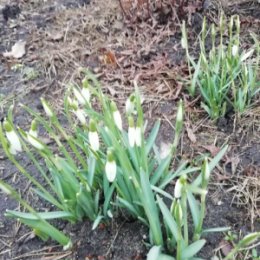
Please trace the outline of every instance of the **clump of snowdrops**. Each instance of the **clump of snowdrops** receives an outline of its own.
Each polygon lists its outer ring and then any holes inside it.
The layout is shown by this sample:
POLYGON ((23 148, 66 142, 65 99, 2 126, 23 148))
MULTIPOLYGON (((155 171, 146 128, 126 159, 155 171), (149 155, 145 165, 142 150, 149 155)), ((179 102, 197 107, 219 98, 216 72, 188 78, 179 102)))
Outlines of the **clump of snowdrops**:
POLYGON ((167 250, 176 256, 176 260, 192 259, 206 242, 200 237, 209 232, 227 230, 222 228, 204 229, 203 224, 206 211, 206 199, 210 174, 227 150, 227 145, 213 159, 205 158, 200 167, 191 167, 188 161, 179 160, 176 155, 183 124, 184 110, 182 101, 178 103, 174 134, 168 150, 161 153, 155 142, 160 126, 160 121, 156 122, 150 132, 145 136, 146 122, 144 118, 140 93, 137 86, 126 102, 124 113, 118 109, 116 103, 103 93, 99 83, 92 74, 87 73, 81 87, 75 85, 68 87, 64 100, 64 115, 67 120, 66 127, 60 123, 59 118, 46 100, 40 99, 46 115, 41 115, 26 106, 22 108, 32 116, 32 121, 30 129, 24 130, 14 124, 11 106, 7 117, 0 126, 0 139, 2 147, 9 159, 32 184, 33 193, 55 207, 55 211, 39 212, 34 209, 8 184, 0 179, 0 189, 21 203, 27 212, 7 210, 6 215, 18 219, 23 223, 31 227, 38 236, 45 240, 50 237, 58 242, 66 248, 70 247, 72 243, 69 237, 50 223, 54 219, 64 219, 72 222, 81 221, 87 218, 93 221, 93 229, 102 221, 106 221, 113 217, 115 209, 120 208, 124 210, 147 226, 149 230, 149 245, 155 245, 148 254, 148 259, 160 259, 149 257, 161 254, 161 250, 167 250), (37 176, 28 171, 21 163, 22 156, 27 156, 40 174, 43 181, 39 182, 37 176), (47 145, 38 130, 40 125, 53 143, 47 145), (173 196, 165 191, 166 186, 175 180, 175 188, 173 196), (189 221, 189 213, 192 217, 193 228, 188 225, 189 221), (175 165, 179 165, 175 170, 171 167, 173 160, 175 165))
POLYGON ((189 93, 193 96, 198 92, 201 96, 202 100, 201 105, 206 111, 212 119, 216 119, 225 115, 229 109, 241 114, 249 107, 260 90, 259 71, 259 41, 256 35, 251 34, 254 43, 253 47, 243 52, 240 47, 240 24, 239 15, 231 16, 228 27, 222 12, 220 19, 218 29, 213 23, 208 30, 205 17, 202 26, 202 30, 199 37, 200 49, 199 57, 197 61, 190 55, 185 22, 182 25, 182 46, 185 50, 188 63, 191 80, 189 87, 189 93), (211 50, 207 49, 207 37, 211 38, 211 50))

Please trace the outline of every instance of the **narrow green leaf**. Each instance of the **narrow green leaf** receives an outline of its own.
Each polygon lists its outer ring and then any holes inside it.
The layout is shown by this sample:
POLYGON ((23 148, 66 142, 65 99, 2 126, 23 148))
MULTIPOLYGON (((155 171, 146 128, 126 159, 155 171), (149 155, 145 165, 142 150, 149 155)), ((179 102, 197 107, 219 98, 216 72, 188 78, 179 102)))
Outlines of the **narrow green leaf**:
POLYGON ((11 210, 7 210, 6 212, 6 216, 10 217, 21 218, 31 220, 37 220, 40 218, 48 220, 53 219, 67 219, 75 217, 69 212, 62 211, 44 212, 37 213, 37 215, 36 215, 32 213, 27 213, 16 211, 11 210))
POLYGON ((154 144, 160 128, 160 123, 161 125, 160 121, 157 121, 154 126, 147 140, 145 148, 145 151, 147 155, 149 154, 154 144))
POLYGON ((202 248, 205 245, 206 241, 207 240, 201 239, 203 240, 199 240, 193 243, 187 247, 182 251, 182 259, 188 259, 196 255, 202 248))
POLYGON ((156 196, 158 204, 160 208, 165 221, 166 222, 168 226, 171 231, 171 232, 174 237, 176 241, 178 238, 177 233, 178 235, 178 227, 176 222, 173 217, 171 213, 161 198, 158 195, 156 196))
POLYGON ((187 193, 187 195, 188 201, 191 212, 194 225, 195 229, 196 229, 199 223, 200 214, 199 205, 197 201, 193 195, 189 190, 187 193))
POLYGON ((151 188, 151 185, 148 178, 148 174, 141 169, 140 168, 141 187, 141 191, 140 196, 141 194, 141 200, 146 213, 147 217, 149 221, 151 231, 153 236, 153 240, 156 245, 163 245, 163 241, 160 222, 158 209, 155 202, 154 195, 151 188))
POLYGON ((231 229, 230 227, 218 227, 214 228, 204 229, 202 232, 202 234, 210 233, 215 232, 225 232, 231 229))

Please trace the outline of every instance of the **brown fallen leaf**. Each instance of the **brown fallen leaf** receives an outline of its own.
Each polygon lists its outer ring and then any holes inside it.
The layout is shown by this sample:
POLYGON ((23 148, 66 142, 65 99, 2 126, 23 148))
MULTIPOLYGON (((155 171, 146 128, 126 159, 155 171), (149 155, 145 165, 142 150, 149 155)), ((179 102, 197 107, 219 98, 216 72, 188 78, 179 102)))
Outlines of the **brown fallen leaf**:
POLYGON ((194 133, 193 134, 193 130, 189 127, 189 124, 185 124, 188 137, 192 143, 196 143, 197 139, 196 141, 196 137, 194 133))
POLYGON ((9 52, 7 52, 3 53, 3 56, 5 57, 9 57, 18 58, 16 59, 22 58, 25 54, 26 52, 25 47, 26 43, 27 42, 19 40, 21 41, 16 42, 12 47, 11 51, 9 52))
POLYGON ((224 256, 227 256, 229 253, 233 248, 233 247, 228 241, 222 240, 220 243, 220 245, 221 251, 224 256))
POLYGON ((208 151, 209 151, 212 157, 214 157, 219 153, 220 149, 221 148, 217 147, 213 144, 211 145, 204 145, 206 146, 202 145, 201 147, 202 147, 208 151))

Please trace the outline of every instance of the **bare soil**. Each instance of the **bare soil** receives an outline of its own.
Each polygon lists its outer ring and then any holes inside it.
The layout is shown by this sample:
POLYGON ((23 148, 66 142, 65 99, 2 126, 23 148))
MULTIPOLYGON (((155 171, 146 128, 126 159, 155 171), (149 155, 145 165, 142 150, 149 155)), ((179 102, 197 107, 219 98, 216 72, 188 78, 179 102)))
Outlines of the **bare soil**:
MULTIPOLYGON (((117 1, 85 0, 38 0, 16 1, 0 0, 0 120, 4 119, 9 106, 15 102, 15 120, 20 127, 27 128, 31 119, 18 107, 20 102, 27 104, 38 112, 42 112, 42 107, 38 99, 44 95, 53 105, 58 112, 62 107, 62 97, 67 83, 71 81, 78 82, 81 78, 79 67, 86 67, 95 73, 102 83, 104 90, 118 102, 123 105, 125 99, 133 89, 132 81, 136 79, 145 97, 145 114, 150 123, 159 117, 163 123, 158 142, 169 142, 173 136, 171 122, 174 122, 177 101, 180 97, 185 100, 186 120, 179 156, 192 160, 206 153, 212 157, 223 143, 229 143, 229 151, 217 169, 213 172, 208 201, 205 227, 230 226, 234 232, 242 236, 251 231, 260 231, 260 111, 259 100, 255 101, 254 106, 239 118, 232 114, 215 122, 210 121, 197 102, 190 99, 186 93, 182 79, 187 77, 187 70, 180 44, 181 35, 178 21, 171 10, 154 10, 153 19, 141 16, 137 13, 129 13, 130 21, 122 17, 122 12, 117 1), (2 53, 9 50, 19 40, 26 41, 26 54, 20 59, 5 58, 2 53), (22 68, 14 69, 20 63, 22 68)), ((126 219, 121 213, 108 225, 100 225, 95 231, 90 230, 92 225, 88 220, 74 225, 64 222, 57 223, 60 229, 71 236, 74 243, 73 249, 65 252, 52 241, 42 242, 27 228, 15 221, 8 219, 4 216, 5 209, 19 209, 16 202, 1 193, 0 208, 0 259, 6 260, 15 259, 69 259, 96 260, 111 259, 115 260, 128 259, 140 260, 145 259, 148 250, 145 246, 148 231, 138 221, 126 219)), ((191 1, 185 17, 189 25, 189 37, 194 39, 200 30, 203 15, 207 16, 209 21, 217 23, 220 8, 224 9, 226 15, 239 14, 243 33, 243 48, 250 48, 249 31, 253 32, 260 36, 260 4, 256 1, 235 1, 227 5, 223 1, 191 1)), ((10 183, 37 208, 43 210, 49 207, 33 196, 30 190, 30 183, 21 178, 15 167, 8 161, 0 148, 0 178, 10 183)), ((208 235, 206 245, 200 256, 209 260, 214 254, 223 253, 220 248, 223 243, 224 233, 208 235)), ((31 169, 32 174, 38 174, 25 156, 20 155, 24 165, 31 169)), ((173 185, 167 188, 173 192, 173 185)), ((196 53, 196 43, 193 51, 196 53)))

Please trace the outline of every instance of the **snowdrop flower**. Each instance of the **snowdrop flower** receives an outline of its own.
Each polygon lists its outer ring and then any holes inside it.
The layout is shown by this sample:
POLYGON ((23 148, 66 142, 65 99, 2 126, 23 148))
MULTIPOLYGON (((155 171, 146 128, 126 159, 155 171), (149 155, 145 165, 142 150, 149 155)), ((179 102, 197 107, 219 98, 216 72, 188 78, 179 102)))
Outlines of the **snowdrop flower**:
POLYGON ((128 139, 130 147, 134 147, 135 143, 135 138, 136 140, 135 134, 136 136, 136 130, 134 125, 134 121, 133 117, 130 116, 128 120, 129 122, 128 135, 128 139))
POLYGON ((83 97, 87 102, 88 103, 90 103, 90 95, 91 97, 90 92, 87 82, 86 84, 84 80, 81 82, 83 83, 83 87, 81 91, 81 93, 83 97))
POLYGON ((237 45, 233 45, 232 48, 232 56, 235 57, 238 53, 238 49, 239 49, 237 45))
POLYGON ((37 139, 38 135, 37 128, 37 124, 36 120, 33 120, 31 125, 31 129, 30 129, 28 134, 27 135, 27 139, 30 144, 34 147, 39 150, 43 150, 44 148, 43 144, 37 139))
POLYGON ((137 126, 135 130, 135 142, 136 146, 140 147, 141 145, 142 138, 141 131, 141 127, 139 126, 137 126))
POLYGON ((88 134, 90 146, 91 146, 92 150, 97 151, 98 151, 100 146, 98 133, 97 133, 95 121, 91 119, 90 121, 89 130, 89 134, 88 134))
POLYGON ((85 113, 83 109, 77 109, 75 112, 75 114, 79 120, 82 125, 86 125, 87 122, 86 121, 85 113))
POLYGON ((85 105, 86 101, 82 94, 78 89, 74 87, 73 90, 73 92, 76 98, 81 105, 85 105))
POLYGON ((113 114, 113 118, 116 125, 121 132, 123 129, 122 124, 122 120, 120 112, 119 112, 117 107, 115 103, 115 102, 112 101, 111 104, 111 109, 113 114))
POLYGON ((44 98, 41 98, 41 101, 45 112, 48 117, 50 117, 50 118, 54 116, 53 112, 48 104, 44 98))
POLYGON ((11 154, 16 155, 17 153, 22 151, 22 148, 21 143, 19 137, 14 130, 11 125, 8 121, 5 121, 4 124, 4 128, 6 132, 5 133, 10 145, 9 150, 11 154))
POLYGON ((106 176, 109 182, 113 182, 114 181, 116 177, 116 173, 117 169, 116 162, 115 162, 112 150, 110 150, 112 149, 108 150, 107 155, 107 161, 105 166, 105 170, 106 176))
POLYGON ((210 175, 210 171, 208 162, 208 158, 206 157, 204 161, 204 163, 202 173, 203 179, 207 182, 209 179, 210 175))
POLYGON ((135 109, 135 96, 134 94, 130 94, 132 95, 127 99, 126 104, 126 108, 125 106, 126 110, 126 113, 129 115, 133 113, 134 113, 135 109))
POLYGON ((183 215, 182 208, 179 200, 177 200, 175 207, 174 214, 175 212, 175 217, 178 222, 181 222, 183 215))
POLYGON ((183 184, 181 182, 180 177, 176 182, 174 192, 174 196, 177 200, 178 199, 180 198, 182 194, 182 190, 183 184))

